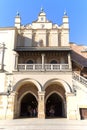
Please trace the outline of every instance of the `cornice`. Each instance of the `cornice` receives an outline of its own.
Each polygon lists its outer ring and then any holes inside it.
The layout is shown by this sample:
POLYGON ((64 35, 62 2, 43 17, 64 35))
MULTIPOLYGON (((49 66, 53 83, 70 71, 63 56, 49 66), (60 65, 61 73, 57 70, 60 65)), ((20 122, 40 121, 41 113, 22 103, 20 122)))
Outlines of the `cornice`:
POLYGON ((17 30, 17 28, 15 27, 0 27, 0 30, 17 30))

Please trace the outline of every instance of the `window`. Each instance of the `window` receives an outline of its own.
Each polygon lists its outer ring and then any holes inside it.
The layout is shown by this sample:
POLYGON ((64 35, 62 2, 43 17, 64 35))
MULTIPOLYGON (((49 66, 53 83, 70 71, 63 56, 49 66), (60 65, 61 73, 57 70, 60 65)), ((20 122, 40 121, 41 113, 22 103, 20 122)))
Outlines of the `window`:
POLYGON ((33 64, 33 61, 32 60, 28 60, 27 63, 28 64, 33 64))
POLYGON ((43 17, 41 17, 41 21, 43 21, 43 17))
POLYGON ((55 60, 53 60, 49 63, 53 64, 57 64, 57 61, 55 60))

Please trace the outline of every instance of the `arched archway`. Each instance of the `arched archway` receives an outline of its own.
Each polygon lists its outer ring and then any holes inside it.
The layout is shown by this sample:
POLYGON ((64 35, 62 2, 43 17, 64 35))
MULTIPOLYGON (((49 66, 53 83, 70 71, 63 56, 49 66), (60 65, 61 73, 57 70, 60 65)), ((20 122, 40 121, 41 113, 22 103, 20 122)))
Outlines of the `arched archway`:
POLYGON ((32 93, 28 93, 24 95, 21 101, 20 106, 20 117, 37 117, 37 113, 38 103, 36 98, 32 93))
POLYGON ((72 91, 70 87, 69 85, 68 87, 68 84, 62 80, 56 79, 52 79, 54 80, 50 80, 46 82, 44 86, 45 90, 45 113, 46 117, 51 117, 50 112, 51 109, 55 110, 54 111, 54 116, 52 117, 62 117, 66 118, 67 116, 67 112, 66 97, 66 92, 68 92, 72 91))
POLYGON ((61 96, 54 92, 55 93, 53 93, 50 95, 49 96, 47 99, 46 104, 46 117, 51 117, 49 118, 58 117, 64 117, 64 103, 62 98, 61 97, 61 96))
POLYGON ((35 85, 37 87, 38 91, 41 91, 41 84, 37 81, 33 79, 27 78, 26 79, 22 79, 16 83, 13 87, 13 91, 19 92, 18 91, 22 85, 26 84, 27 82, 27 84, 31 83, 35 85))
MULTIPOLYGON (((20 118, 20 116, 29 117, 30 117, 28 113, 27 106, 28 108, 28 103, 33 101, 29 100, 30 99, 35 99, 37 103, 37 104, 38 105, 38 98, 37 100, 38 96, 38 92, 41 92, 41 85, 35 80, 27 78, 28 79, 23 79, 17 82, 13 88, 13 91, 17 92, 16 93, 15 99, 14 112, 14 118, 20 118), (28 98, 31 96, 29 96, 31 93, 32 97, 31 95, 32 98, 28 98), (23 103, 25 103, 25 106, 23 106, 23 103), (23 110, 23 107, 25 107, 25 110, 23 110), (26 99, 28 100, 25 100, 26 99)), ((37 108, 39 107, 37 106, 37 108)))
POLYGON ((50 79, 52 80, 48 80, 44 85, 43 90, 46 90, 47 87, 53 84, 55 84, 55 83, 59 85, 65 89, 66 93, 71 93, 73 91, 70 85, 65 81, 61 79, 50 79))

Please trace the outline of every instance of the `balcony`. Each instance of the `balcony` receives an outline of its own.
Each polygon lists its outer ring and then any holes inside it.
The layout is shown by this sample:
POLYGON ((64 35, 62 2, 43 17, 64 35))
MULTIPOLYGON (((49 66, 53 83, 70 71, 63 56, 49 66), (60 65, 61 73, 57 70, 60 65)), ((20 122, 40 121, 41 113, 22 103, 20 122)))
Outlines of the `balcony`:
POLYGON ((18 64, 17 68, 19 72, 20 71, 69 71, 72 69, 69 68, 69 64, 43 64, 45 65, 41 64, 18 64))

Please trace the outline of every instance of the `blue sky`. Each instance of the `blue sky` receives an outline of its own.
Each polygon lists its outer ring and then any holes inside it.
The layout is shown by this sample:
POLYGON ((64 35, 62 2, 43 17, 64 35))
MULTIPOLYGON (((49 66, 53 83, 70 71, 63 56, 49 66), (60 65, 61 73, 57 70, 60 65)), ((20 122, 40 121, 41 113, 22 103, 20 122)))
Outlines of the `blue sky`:
POLYGON ((54 23, 57 23, 59 26, 62 22, 62 18, 64 13, 65 8, 67 12, 68 17, 69 15, 70 31, 70 41, 78 44, 85 45, 87 46, 87 0, 51 0, 53 1, 49 0, 0 0, 0 27, 14 26, 14 19, 16 15, 16 12, 19 11, 22 20, 22 24, 25 25, 32 22, 32 21, 36 20, 38 15, 40 11, 41 6, 43 7, 45 12, 46 12, 48 20, 50 20, 54 23))

